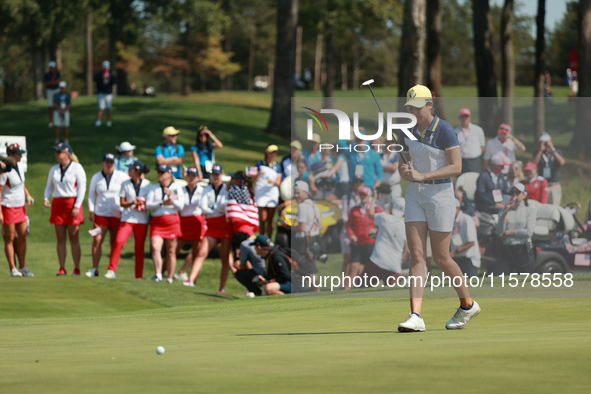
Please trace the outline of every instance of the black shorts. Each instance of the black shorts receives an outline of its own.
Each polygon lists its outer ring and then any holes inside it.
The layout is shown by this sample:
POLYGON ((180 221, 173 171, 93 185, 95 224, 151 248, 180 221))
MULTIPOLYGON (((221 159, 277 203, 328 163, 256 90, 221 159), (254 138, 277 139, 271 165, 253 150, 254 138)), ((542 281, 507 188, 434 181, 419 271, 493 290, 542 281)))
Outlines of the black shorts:
POLYGON ((361 245, 351 244, 350 262, 352 263, 357 262, 363 264, 365 264, 370 261, 370 257, 374 249, 375 244, 371 244, 361 245))

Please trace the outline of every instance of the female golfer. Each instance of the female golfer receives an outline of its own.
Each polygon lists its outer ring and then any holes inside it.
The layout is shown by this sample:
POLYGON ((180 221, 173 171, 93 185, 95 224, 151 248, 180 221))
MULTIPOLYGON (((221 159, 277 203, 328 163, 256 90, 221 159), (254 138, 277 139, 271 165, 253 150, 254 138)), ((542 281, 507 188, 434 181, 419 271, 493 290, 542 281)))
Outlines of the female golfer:
POLYGON ((183 192, 180 187, 174 181, 172 168, 168 165, 162 164, 157 168, 159 182, 151 187, 146 200, 146 207, 152 210, 152 218, 150 224, 150 236, 152 248, 152 257, 154 264, 155 272, 155 276, 148 279, 158 282, 162 282, 162 248, 164 244, 166 253, 167 269, 168 276, 167 280, 168 284, 173 282, 173 276, 176 271, 176 249, 177 239, 181 234, 180 219, 177 213, 182 210, 184 206, 183 192))
POLYGON ((31 205, 35 202, 25 185, 25 175, 20 162, 22 155, 25 151, 17 144, 13 144, 7 147, 7 153, 16 163, 13 170, 2 174, 0 178, 1 207, 0 220, 4 234, 5 248, 5 252, 11 271, 11 276, 16 277, 24 276, 29 277, 35 276, 26 267, 27 222, 26 204, 31 205), (20 268, 16 269, 15 250, 16 243, 16 254, 18 258, 20 268))
POLYGON ((75 267, 72 276, 80 276, 79 268, 81 255, 79 236, 80 225, 84 223, 83 204, 86 188, 86 176, 83 168, 74 154, 70 145, 66 143, 59 143, 53 147, 55 151, 56 159, 58 163, 50 169, 44 195, 44 204, 47 208, 51 207, 50 223, 55 225, 57 240, 57 251, 60 268, 56 276, 66 275, 65 263, 67 251, 65 241, 69 238, 75 267), (54 198, 50 204, 50 197, 54 198))
POLYGON ((280 164, 275 161, 277 155, 278 147, 273 144, 269 144, 265 149, 264 159, 257 162, 258 173, 255 178, 255 199, 259 212, 260 229, 259 233, 271 237, 273 231, 275 211, 279 200, 279 188, 282 178, 282 169, 280 164))
POLYGON ((128 174, 115 170, 115 156, 109 152, 103 156, 102 163, 102 171, 95 173, 91 179, 88 196, 89 220, 94 223, 95 229, 99 229, 93 237, 92 254, 93 268, 86 272, 86 277, 95 277, 99 275, 98 270, 99 263, 102 253, 102 243, 108 231, 112 249, 120 223, 121 214, 120 199, 121 184, 129 178, 128 174))
MULTIPOLYGON (((422 278, 422 282, 410 281, 410 300, 411 312, 408 318, 398 326, 399 332, 409 332, 426 331, 421 311, 425 280, 425 254, 427 237, 429 233, 434 261, 452 281, 456 277, 463 277, 459 267, 449 254, 451 237, 455 216, 455 199, 451 177, 461 174, 461 154, 456 134, 452 126, 445 121, 433 115, 433 100, 431 92, 426 86, 416 85, 408 91, 405 107, 417 120, 417 126, 411 131, 417 140, 412 140, 406 136, 400 142, 404 147, 406 159, 412 160, 409 166, 400 161, 400 173, 402 178, 410 182, 406 192, 405 223, 408 244, 411 256, 410 276, 422 278)), ((455 288, 460 300, 460 306, 454 316, 446 324, 446 329, 461 329, 480 312, 480 305, 471 299, 465 283, 458 284, 457 278, 455 288)))
POLYGON ((141 160, 135 160, 130 163, 128 172, 131 179, 125 181, 121 186, 119 195, 122 211, 120 224, 115 241, 112 247, 109 266, 105 277, 111 279, 115 279, 118 266, 122 250, 132 233, 134 234, 135 252, 135 278, 140 280, 143 276, 144 260, 144 247, 148 229, 148 213, 146 207, 146 198, 150 189, 151 185, 150 181, 144 179, 143 175, 149 173, 149 169, 141 160))

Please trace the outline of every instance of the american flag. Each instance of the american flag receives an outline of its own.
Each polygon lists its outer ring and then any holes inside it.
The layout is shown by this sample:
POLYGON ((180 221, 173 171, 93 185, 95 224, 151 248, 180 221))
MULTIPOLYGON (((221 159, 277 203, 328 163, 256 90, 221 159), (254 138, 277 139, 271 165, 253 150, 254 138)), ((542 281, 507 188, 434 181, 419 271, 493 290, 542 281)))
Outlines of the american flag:
POLYGON ((575 256, 574 265, 577 266, 583 266, 587 267, 591 266, 591 254, 587 253, 577 253, 575 256))
POLYGON ((259 216, 257 207, 252 203, 252 199, 250 204, 238 204, 235 199, 231 199, 227 201, 226 208, 226 218, 231 222, 248 225, 252 226, 254 231, 258 231, 259 227, 259 216))
POLYGON ((247 176, 256 176, 258 173, 258 167, 254 166, 252 167, 247 167, 245 168, 245 172, 247 176))

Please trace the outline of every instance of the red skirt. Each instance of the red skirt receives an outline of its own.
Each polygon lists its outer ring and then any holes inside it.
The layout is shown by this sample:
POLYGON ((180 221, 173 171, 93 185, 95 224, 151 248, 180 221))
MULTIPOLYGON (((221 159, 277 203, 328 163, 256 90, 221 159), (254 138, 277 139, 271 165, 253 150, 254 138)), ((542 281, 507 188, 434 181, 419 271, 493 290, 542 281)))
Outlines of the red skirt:
POLYGON ((2 206, 1 209, 4 220, 4 224, 16 224, 26 222, 27 216, 25 210, 25 206, 19 207, 8 207, 2 206))
POLYGON ((57 197, 52 199, 51 206, 51 210, 50 223, 56 225, 80 225, 84 223, 84 219, 83 206, 80 207, 77 217, 72 217, 71 213, 74 207, 76 201, 76 197, 57 197))
POLYGON ((233 234, 232 229, 231 223, 228 222, 225 216, 218 216, 220 217, 208 218, 206 220, 206 236, 218 239, 231 239, 233 234))
POLYGON ((181 233, 180 219, 178 215, 174 214, 161 216, 152 217, 150 224, 150 237, 157 236, 166 239, 174 239, 180 237, 181 233))
POLYGON ((206 230, 205 219, 203 216, 180 216, 181 233, 182 233, 180 238, 184 241, 200 241, 204 238, 206 230))
POLYGON ((120 222, 120 218, 112 217, 100 216, 95 214, 95 218, 94 221, 95 225, 105 227, 109 229, 118 229, 119 227, 120 222))

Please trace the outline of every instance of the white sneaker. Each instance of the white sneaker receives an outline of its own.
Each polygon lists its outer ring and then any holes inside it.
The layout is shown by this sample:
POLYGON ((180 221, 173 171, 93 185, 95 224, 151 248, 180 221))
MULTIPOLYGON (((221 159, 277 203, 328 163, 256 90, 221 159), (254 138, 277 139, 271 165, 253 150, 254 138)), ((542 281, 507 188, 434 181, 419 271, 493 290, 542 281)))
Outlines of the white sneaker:
POLYGON ((183 281, 183 282, 188 280, 189 278, 186 272, 178 272, 173 275, 174 277, 174 279, 178 280, 183 281))
POLYGON ((98 120, 95 122, 95 126, 98 127, 100 127, 102 122, 100 121, 102 120, 98 120))
POLYGON ((34 277, 34 274, 30 271, 26 268, 28 267, 23 267, 19 269, 19 271, 22 275, 24 277, 34 277))
POLYGON ((91 269, 84 274, 88 277, 97 277, 98 275, 98 270, 94 268, 91 269))
POLYGON ((167 283, 172 284, 173 283, 173 279, 171 278, 167 278, 166 281, 167 283))
POLYGON ((424 332, 426 331, 424 322, 423 318, 418 316, 415 314, 411 313, 407 319, 402 323, 398 324, 398 332, 424 332))
POLYGON ((473 300, 473 305, 469 310, 465 310, 459 307, 453 317, 447 322, 445 326, 447 330, 458 329, 463 329, 468 323, 471 319, 475 317, 481 312, 481 308, 477 302, 473 300))
POLYGON ((112 125, 112 123, 110 120, 106 122, 106 126, 109 127, 113 126, 112 125))
POLYGON ((252 292, 246 291, 246 297, 249 298, 255 298, 255 296, 256 296, 254 292, 252 292))
POLYGON ((21 272, 19 272, 19 270, 15 268, 14 267, 11 271, 11 277, 21 277, 23 276, 21 272))
POLYGON ((196 287, 195 283, 191 282, 193 281, 187 280, 182 282, 184 286, 192 287, 196 287))
POLYGON ((103 276, 106 278, 112 279, 116 279, 117 277, 115 272, 111 270, 108 270, 106 274, 103 276))
POLYGON ((148 278, 147 279, 147 280, 152 281, 158 282, 162 282, 162 278, 161 274, 156 274, 155 276, 148 278))

